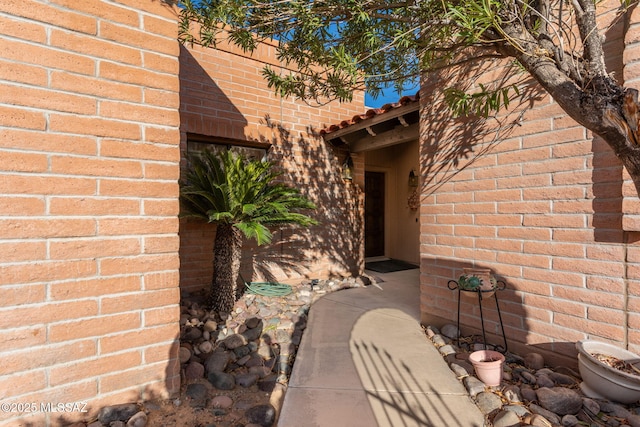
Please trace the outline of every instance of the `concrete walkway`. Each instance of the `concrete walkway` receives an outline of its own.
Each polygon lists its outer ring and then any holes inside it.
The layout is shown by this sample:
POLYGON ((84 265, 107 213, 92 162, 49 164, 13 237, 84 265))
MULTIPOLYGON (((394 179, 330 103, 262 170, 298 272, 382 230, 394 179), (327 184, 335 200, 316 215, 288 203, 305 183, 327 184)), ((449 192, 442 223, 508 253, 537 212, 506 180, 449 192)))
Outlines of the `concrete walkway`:
POLYGON ((419 324, 419 269, 385 274, 369 272, 385 281, 376 286, 345 290, 332 293, 320 299, 311 307, 309 321, 299 348, 277 427, 363 427, 386 426, 480 427, 484 425, 484 417, 433 345, 426 338, 419 324))

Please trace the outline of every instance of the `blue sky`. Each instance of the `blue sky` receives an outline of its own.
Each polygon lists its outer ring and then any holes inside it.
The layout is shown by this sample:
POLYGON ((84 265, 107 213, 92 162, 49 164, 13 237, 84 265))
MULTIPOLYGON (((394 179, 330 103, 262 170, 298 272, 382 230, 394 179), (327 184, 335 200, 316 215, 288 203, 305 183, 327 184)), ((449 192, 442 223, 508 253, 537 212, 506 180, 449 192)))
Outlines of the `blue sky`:
POLYGON ((400 94, 392 88, 384 89, 382 93, 374 100, 369 94, 365 94, 365 106, 371 108, 378 108, 388 103, 394 103, 398 101, 402 96, 407 95, 415 95, 419 90, 417 85, 415 86, 405 86, 405 88, 400 94))

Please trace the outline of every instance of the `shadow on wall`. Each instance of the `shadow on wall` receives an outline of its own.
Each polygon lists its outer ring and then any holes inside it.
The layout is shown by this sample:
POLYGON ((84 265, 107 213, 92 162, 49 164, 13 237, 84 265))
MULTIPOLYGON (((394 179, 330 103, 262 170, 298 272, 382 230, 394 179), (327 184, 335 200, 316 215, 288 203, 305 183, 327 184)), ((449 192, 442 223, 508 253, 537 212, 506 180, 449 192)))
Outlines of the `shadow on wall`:
MULTIPOLYGON (((296 132, 267 115, 259 123, 265 131, 256 142, 272 144, 267 156, 283 174, 283 180, 298 188, 318 206, 317 211, 308 213, 321 223, 308 229, 284 228, 273 231, 274 239, 270 245, 258 247, 253 242, 245 240, 242 256, 241 273, 246 281, 282 281, 287 279, 312 278, 322 276, 358 274, 361 265, 362 223, 360 216, 362 197, 360 190, 355 186, 346 185, 339 176, 339 166, 336 154, 322 139, 317 131, 309 124, 304 132, 296 132)), ((183 168, 186 151, 186 134, 190 133, 234 139, 239 141, 248 140, 247 131, 248 121, 212 79, 200 61, 214 61, 214 50, 192 51, 180 46, 180 84, 181 152, 183 168)), ((208 288, 212 275, 213 244, 215 237, 215 226, 199 222, 182 220, 180 224, 180 288, 189 290, 208 288)))
MULTIPOLYGON (((576 332, 574 341, 551 341, 537 339, 535 335, 529 336, 529 309, 525 306, 523 293, 518 290, 508 278, 492 271, 492 275, 498 280, 506 283, 506 290, 496 292, 509 351, 523 356, 533 351, 539 352, 550 365, 575 367, 577 363, 575 341, 584 338, 576 332)), ((447 287, 448 280, 457 280, 466 268, 474 267, 470 262, 443 258, 430 258, 422 255, 422 285, 421 299, 427 298, 431 300, 428 311, 422 310, 421 324, 441 327, 447 323, 456 324, 458 311, 458 292, 447 287), (424 290, 426 284, 428 292, 424 290)), ((482 342, 482 327, 479 304, 475 298, 470 299, 462 298, 460 308, 460 327, 462 336, 474 335, 478 342, 482 342)), ((495 297, 483 300, 482 309, 487 342, 492 345, 503 345, 503 337, 495 297)))
MULTIPOLYGON (((131 417, 140 411, 139 403, 146 402, 160 402, 176 395, 180 389, 180 370, 178 354, 180 341, 179 343, 179 333, 169 348, 168 362, 164 370, 164 378, 156 378, 155 383, 142 386, 136 385, 142 382, 148 382, 144 369, 132 370, 128 379, 133 387, 137 388, 111 398, 108 402, 97 404, 88 399, 70 397, 66 399, 50 402, 37 402, 38 410, 44 405, 48 405, 52 408, 56 408, 61 404, 65 405, 63 410, 47 410, 47 413, 40 412, 24 414, 25 418, 14 424, 24 427, 40 427, 44 425, 51 427, 76 425, 77 422, 92 423, 97 420, 102 421, 105 426, 126 416, 125 422, 131 417), (120 406, 116 409, 104 410, 107 406, 120 406), (138 381, 137 373, 146 378, 138 381)), ((169 419, 163 419, 163 422, 173 422, 169 419)))
POLYGON ((513 65, 498 66, 492 61, 485 61, 481 64, 469 65, 457 71, 450 70, 429 78, 421 90, 421 119, 420 128, 422 180, 421 194, 423 198, 432 194, 466 168, 481 160, 483 155, 490 153, 497 144, 510 137, 521 124, 527 110, 545 95, 544 91, 529 78, 521 73, 515 73, 513 65), (449 86, 468 92, 474 91, 476 79, 467 76, 492 76, 497 88, 516 84, 521 92, 510 104, 508 113, 501 111, 499 115, 485 117, 474 115, 458 118, 454 117, 446 102, 436 97, 441 96, 442 82, 449 82, 449 86))
POLYGON ((319 225, 307 229, 283 228, 273 235, 277 237, 272 244, 263 248, 253 248, 250 253, 254 273, 268 280, 277 280, 273 266, 286 277, 295 276, 310 278, 326 275, 358 275, 363 262, 361 251, 363 222, 360 214, 363 197, 359 188, 343 181, 340 175, 340 167, 337 154, 333 147, 323 141, 318 131, 312 126, 307 126, 305 133, 296 134, 281 123, 266 115, 261 123, 271 130, 272 140, 262 137, 261 142, 272 144, 268 157, 283 173, 284 181, 300 190, 316 204, 317 210, 307 213, 318 221, 319 225), (321 267, 314 267, 316 263, 321 267))
MULTIPOLYGON (((593 201, 592 199, 594 237, 596 242, 621 244, 637 242, 640 238, 639 234, 625 232, 622 225, 623 215, 623 167, 609 146, 598 135, 592 135, 592 143, 593 161, 591 179, 593 186, 593 201)), ((629 30, 632 13, 626 13, 623 19, 616 20, 614 24, 609 27, 605 35, 605 52, 624 52, 625 33, 629 30)), ((624 55, 608 55, 605 59, 607 68, 611 74, 619 80, 623 80, 624 72, 624 55)), ((633 4, 632 9, 638 6, 633 4)), ((625 81, 619 81, 621 85, 625 81)))

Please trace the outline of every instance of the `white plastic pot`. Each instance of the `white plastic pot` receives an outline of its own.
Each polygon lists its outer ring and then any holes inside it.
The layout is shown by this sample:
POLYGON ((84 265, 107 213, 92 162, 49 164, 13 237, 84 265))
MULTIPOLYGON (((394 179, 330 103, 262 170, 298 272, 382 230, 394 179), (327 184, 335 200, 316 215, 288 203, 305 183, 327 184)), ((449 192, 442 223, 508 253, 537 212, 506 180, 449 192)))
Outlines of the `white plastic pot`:
POLYGON ((636 365, 640 368, 640 356, 611 344, 589 340, 585 340, 575 343, 578 351, 578 361, 580 374, 583 380, 580 386, 583 393, 587 396, 593 398, 603 398, 625 404, 630 404, 640 400, 640 376, 627 373, 611 367, 595 358, 590 354, 597 353, 611 356, 636 365))

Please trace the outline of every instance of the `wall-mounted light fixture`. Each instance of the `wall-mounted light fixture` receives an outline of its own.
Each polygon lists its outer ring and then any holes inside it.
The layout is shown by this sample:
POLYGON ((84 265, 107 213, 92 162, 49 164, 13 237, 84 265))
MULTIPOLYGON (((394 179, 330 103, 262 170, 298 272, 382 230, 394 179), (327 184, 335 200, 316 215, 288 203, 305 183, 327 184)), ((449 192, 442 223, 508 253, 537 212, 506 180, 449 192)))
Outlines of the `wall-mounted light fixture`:
POLYGON ((354 167, 353 161, 351 158, 350 154, 347 154, 347 156, 344 161, 342 165, 342 172, 341 172, 343 180, 348 181, 352 181, 353 177, 353 165, 354 167))
POLYGON ((411 187, 418 187, 419 183, 418 177, 415 172, 413 168, 409 173, 408 184, 411 187))

